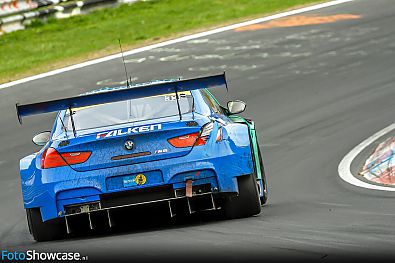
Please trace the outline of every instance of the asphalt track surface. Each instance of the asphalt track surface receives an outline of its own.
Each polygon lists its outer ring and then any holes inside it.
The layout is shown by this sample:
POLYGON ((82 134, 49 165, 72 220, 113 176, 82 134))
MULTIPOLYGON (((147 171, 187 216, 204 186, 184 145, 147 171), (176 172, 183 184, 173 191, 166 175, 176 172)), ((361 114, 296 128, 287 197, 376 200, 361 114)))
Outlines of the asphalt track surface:
POLYGON ((9 250, 66 251, 79 251, 91 260, 112 259, 210 259, 242 260, 246 258, 335 259, 349 257, 395 257, 395 203, 393 194, 357 188, 342 181, 337 174, 338 163, 353 147, 379 130, 394 122, 395 99, 395 5, 393 0, 359 0, 303 14, 303 16, 329 16, 345 14, 361 17, 323 24, 226 32, 137 54, 126 58, 128 71, 137 82, 170 77, 190 77, 226 71, 229 82, 229 92, 213 90, 223 104, 229 99, 242 99, 248 104, 246 116, 255 119, 267 174, 270 194, 269 203, 259 216, 237 220, 221 220, 204 216, 182 222, 155 222, 142 226, 136 225, 126 230, 53 242, 36 243, 29 235, 22 203, 18 170, 18 160, 38 148, 32 145, 31 138, 36 132, 50 129, 54 115, 45 115, 27 118, 22 127, 17 123, 14 102, 27 103, 75 95, 102 86, 115 84, 125 79, 121 60, 114 60, 0 90, 0 172, 0 226, 1 248, 9 250))

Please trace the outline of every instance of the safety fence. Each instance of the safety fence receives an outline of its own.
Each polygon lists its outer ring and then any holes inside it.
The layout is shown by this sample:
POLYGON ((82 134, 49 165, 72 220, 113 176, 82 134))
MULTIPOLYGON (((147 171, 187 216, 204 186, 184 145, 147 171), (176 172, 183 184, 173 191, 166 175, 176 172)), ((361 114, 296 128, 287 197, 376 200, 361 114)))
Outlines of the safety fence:
POLYGON ((378 146, 370 157, 366 161, 360 174, 361 175, 368 180, 378 183, 388 185, 395 185, 395 137, 391 137, 385 141, 378 145, 378 146))
POLYGON ((45 19, 51 16, 58 18, 64 18, 75 15, 84 14, 98 7, 112 6, 123 3, 132 3, 138 0, 86 0, 82 1, 64 0, 0 0, 0 34, 22 29, 34 19, 45 19))

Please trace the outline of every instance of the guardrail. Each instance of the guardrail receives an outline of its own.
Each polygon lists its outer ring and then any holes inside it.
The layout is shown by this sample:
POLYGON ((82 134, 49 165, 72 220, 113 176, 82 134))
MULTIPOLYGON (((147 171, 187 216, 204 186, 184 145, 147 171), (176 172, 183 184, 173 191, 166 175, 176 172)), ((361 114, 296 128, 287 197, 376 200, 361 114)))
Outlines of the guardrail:
POLYGON ((30 23, 34 19, 44 19, 50 16, 52 16, 59 19, 86 13, 98 7, 112 6, 123 3, 132 3, 139 0, 88 0, 82 1, 60 0, 0 0, 0 34, 7 33, 12 31, 24 29, 26 25, 30 23))

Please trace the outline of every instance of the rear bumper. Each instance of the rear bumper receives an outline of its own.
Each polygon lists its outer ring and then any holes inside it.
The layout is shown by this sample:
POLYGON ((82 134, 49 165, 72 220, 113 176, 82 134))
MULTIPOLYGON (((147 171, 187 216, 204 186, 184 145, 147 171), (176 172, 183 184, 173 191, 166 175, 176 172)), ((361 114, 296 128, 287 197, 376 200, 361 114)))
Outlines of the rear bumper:
POLYGON ((67 233, 77 232, 81 230, 81 221, 85 227, 92 229, 106 227, 111 227, 117 224, 117 215, 121 214, 124 218, 125 212, 130 215, 130 211, 140 214, 138 210, 132 210, 137 207, 147 206, 149 210, 145 210, 146 215, 152 215, 152 212, 157 215, 158 210, 171 217, 177 216, 179 213, 184 214, 192 214, 196 212, 221 209, 221 202, 217 202, 224 194, 211 192, 211 184, 193 186, 194 191, 192 197, 187 197, 185 190, 181 189, 174 190, 170 184, 166 186, 124 191, 102 195, 100 201, 93 202, 68 206, 65 206, 65 210, 64 221, 66 225, 67 233), (108 222, 103 224, 103 220, 108 222), (97 224, 98 220, 102 223, 97 224), (127 211, 125 209, 132 208, 127 211))
POLYGON ((31 208, 40 207, 43 221, 65 216, 65 208, 77 204, 100 202, 103 209, 121 205, 132 205, 141 203, 138 199, 134 200, 125 199, 125 203, 120 202, 108 207, 102 206, 110 196, 123 195, 127 196, 134 191, 152 192, 159 187, 168 187, 173 196, 163 196, 156 199, 164 201, 170 198, 186 198, 176 194, 179 189, 184 189, 187 180, 191 180, 193 188, 200 185, 210 185, 208 194, 229 193, 234 193, 238 191, 236 177, 254 172, 249 142, 235 146, 230 141, 224 141, 214 145, 208 150, 204 147, 196 147, 186 156, 177 158, 97 170, 85 172, 77 172, 69 167, 41 170, 32 166, 36 166, 34 160, 30 165, 31 167, 22 172, 22 189, 25 208, 31 208), (141 185, 125 185, 125 180, 132 178, 138 174, 145 174, 146 182, 141 185))
POLYGON ((193 188, 200 191, 194 191, 193 197, 187 197, 184 191, 173 191, 171 186, 152 188, 148 188, 154 191, 148 195, 140 195, 139 190, 124 191, 110 194, 100 201, 70 206, 66 206, 65 216, 56 220, 62 220, 65 224, 65 229, 68 234, 75 233, 89 229, 102 229, 118 225, 129 226, 131 220, 136 220, 135 215, 139 215, 139 219, 162 218, 169 217, 171 218, 179 215, 192 214, 196 212, 209 211, 213 211, 221 209, 222 201, 224 197, 235 193, 214 193, 210 192, 211 185, 208 184, 195 187, 193 188), (106 198, 110 198, 113 203, 108 205, 106 198), (130 200, 124 204, 118 203, 120 198, 122 201, 130 200), (148 197, 149 201, 143 201, 141 200, 148 197), (134 202, 136 198, 141 202, 134 202), (162 195, 172 195, 170 196, 165 197, 162 195))

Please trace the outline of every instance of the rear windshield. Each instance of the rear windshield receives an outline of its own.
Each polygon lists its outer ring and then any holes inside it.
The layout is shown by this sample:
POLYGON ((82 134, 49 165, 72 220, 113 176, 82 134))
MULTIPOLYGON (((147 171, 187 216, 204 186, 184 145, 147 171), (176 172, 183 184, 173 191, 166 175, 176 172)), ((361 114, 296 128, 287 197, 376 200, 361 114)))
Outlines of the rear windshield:
MULTIPOLYGON (((172 116, 179 115, 175 92, 171 94, 142 98, 92 106, 73 109, 73 117, 76 130, 82 130, 106 126, 154 119, 172 116)), ((182 114, 188 113, 192 111, 193 103, 193 99, 190 92, 179 92, 179 98, 180 109, 182 114)), ((69 112, 68 110, 64 119, 64 123, 68 130, 72 131, 72 124, 70 120, 69 112)))

